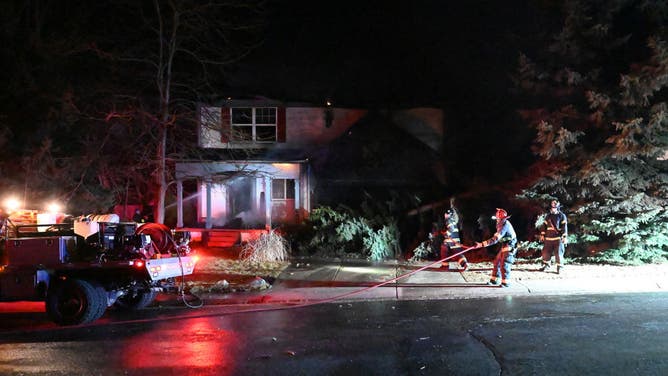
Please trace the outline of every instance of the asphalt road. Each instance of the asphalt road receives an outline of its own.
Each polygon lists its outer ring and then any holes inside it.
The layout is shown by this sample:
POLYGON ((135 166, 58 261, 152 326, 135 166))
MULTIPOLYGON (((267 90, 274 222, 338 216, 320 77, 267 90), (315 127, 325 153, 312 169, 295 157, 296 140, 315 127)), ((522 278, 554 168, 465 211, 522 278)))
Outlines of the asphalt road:
POLYGON ((199 309, 154 307, 138 313, 108 312, 103 319, 93 325, 65 328, 55 327, 35 305, 31 311, 3 303, 0 311, 0 375, 189 375, 445 375, 668 375, 668 293, 640 293, 566 296, 513 297, 463 300, 391 301, 321 304, 313 306, 264 310, 265 306, 206 306, 199 309))

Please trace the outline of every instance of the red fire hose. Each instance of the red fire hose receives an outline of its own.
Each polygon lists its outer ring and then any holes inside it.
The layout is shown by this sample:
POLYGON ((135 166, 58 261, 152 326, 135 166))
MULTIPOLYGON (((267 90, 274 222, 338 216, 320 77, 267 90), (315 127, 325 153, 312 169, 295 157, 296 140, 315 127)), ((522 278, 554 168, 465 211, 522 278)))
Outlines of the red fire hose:
POLYGON ((311 302, 306 303, 299 306, 304 306, 330 302, 350 296, 358 294, 363 292, 372 290, 385 285, 419 272, 428 268, 436 264, 438 264, 463 254, 478 247, 472 246, 452 255, 419 268, 386 281, 365 288, 342 294, 329 298, 318 300, 311 302))

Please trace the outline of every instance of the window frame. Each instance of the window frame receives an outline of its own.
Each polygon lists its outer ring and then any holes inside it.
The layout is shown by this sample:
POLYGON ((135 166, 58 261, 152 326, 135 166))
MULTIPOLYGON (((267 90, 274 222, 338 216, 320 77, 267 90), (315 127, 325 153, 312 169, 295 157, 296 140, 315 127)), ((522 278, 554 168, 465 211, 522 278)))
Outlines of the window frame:
POLYGON ((254 143, 269 144, 278 142, 278 107, 272 106, 264 106, 260 107, 250 106, 229 107, 230 115, 230 125, 231 133, 230 141, 233 143, 254 143), (250 123, 235 123, 235 110, 241 110, 243 109, 251 109, 251 115, 250 123), (269 129, 273 127, 273 135, 272 139, 268 139, 262 140, 258 139, 260 131, 269 129), (248 128, 250 128, 250 139, 239 139, 238 132, 246 127, 246 134, 248 134, 248 128), (266 119, 270 120, 273 116, 273 122, 268 122, 262 120, 266 119), (271 110, 267 115, 262 112, 266 110, 271 110))
POLYGON ((271 201, 277 201, 294 200, 296 197, 296 191, 295 193, 296 185, 296 179, 288 178, 272 178, 272 184, 271 201), (275 197, 276 190, 274 188, 274 183, 282 180, 283 192, 282 197, 275 197), (288 181, 292 181, 291 187, 288 186, 288 181), (290 192, 290 194, 287 193, 290 192))

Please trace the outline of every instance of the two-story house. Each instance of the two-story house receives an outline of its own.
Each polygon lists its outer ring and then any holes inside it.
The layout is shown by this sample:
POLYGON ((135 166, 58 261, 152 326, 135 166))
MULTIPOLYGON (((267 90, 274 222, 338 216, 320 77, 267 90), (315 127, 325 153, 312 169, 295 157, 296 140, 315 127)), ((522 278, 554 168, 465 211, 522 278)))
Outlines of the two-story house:
MULTIPOLYGON (((365 129, 368 136, 391 148, 390 153, 398 155, 403 151, 409 155, 428 153, 433 156, 440 153, 443 117, 440 109, 424 108, 387 112, 380 116, 376 113, 374 122, 368 120, 371 115, 370 110, 338 108, 329 105, 317 106, 282 102, 266 99, 237 100, 231 99, 215 105, 201 104, 198 111, 199 147, 212 151, 206 160, 179 161, 175 162, 177 227, 232 228, 270 228, 281 224, 298 222, 306 217, 319 200, 315 196, 315 186, 330 188, 346 179, 359 180, 361 176, 333 175, 338 165, 346 169, 339 161, 357 147, 343 139, 351 137, 356 125, 365 129), (387 136, 398 130, 402 134, 392 139, 387 136), (378 129, 373 129, 365 123, 374 123, 378 129), (412 149, 404 146, 409 141, 413 144, 412 149), (337 149, 332 145, 348 145, 337 149)), ((426 161, 415 158, 415 165, 426 165, 426 161)), ((365 155, 353 156, 363 163, 365 155)), ((374 175, 375 181, 385 179, 374 175)), ((388 179, 397 181, 397 175, 388 179)))

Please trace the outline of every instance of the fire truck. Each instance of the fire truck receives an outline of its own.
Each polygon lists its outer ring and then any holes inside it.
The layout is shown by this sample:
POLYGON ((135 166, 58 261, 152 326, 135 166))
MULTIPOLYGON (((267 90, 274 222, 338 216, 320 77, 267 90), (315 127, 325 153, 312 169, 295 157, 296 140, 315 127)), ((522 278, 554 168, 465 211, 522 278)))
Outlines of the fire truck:
POLYGON ((51 215, 37 211, 21 210, 0 218, 2 229, 0 240, 0 301, 44 301, 47 315, 58 325, 76 325, 88 323, 99 319, 110 306, 116 309, 135 310, 147 307, 161 291, 182 293, 185 276, 192 274, 197 260, 189 245, 189 235, 183 232, 179 237, 165 225, 154 223, 121 222, 116 214, 78 216, 51 215))

